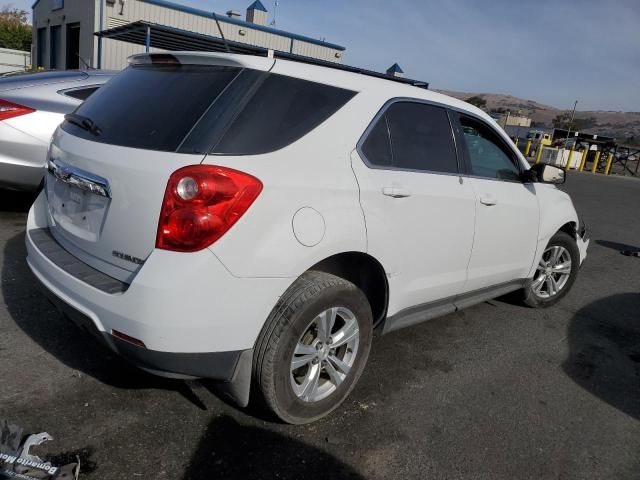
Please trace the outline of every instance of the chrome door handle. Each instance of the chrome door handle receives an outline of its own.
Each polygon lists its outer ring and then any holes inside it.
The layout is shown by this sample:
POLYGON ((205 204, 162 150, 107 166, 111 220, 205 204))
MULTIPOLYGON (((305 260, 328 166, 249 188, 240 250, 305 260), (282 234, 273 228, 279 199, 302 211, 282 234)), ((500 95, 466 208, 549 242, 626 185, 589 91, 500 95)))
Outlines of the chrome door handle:
POLYGON ((89 191, 97 195, 102 196, 107 198, 111 198, 111 192, 108 180, 104 178, 64 163, 59 160, 53 159, 49 159, 47 163, 47 171, 63 182, 83 190, 89 191))
POLYGON ((493 206, 497 204, 497 200, 494 195, 489 194, 485 194, 485 195, 480 196, 480 203, 487 206, 493 206))
POLYGON ((411 192, 401 187, 394 186, 392 187, 384 187, 382 191, 383 195, 389 196, 393 198, 403 198, 411 196, 411 192))

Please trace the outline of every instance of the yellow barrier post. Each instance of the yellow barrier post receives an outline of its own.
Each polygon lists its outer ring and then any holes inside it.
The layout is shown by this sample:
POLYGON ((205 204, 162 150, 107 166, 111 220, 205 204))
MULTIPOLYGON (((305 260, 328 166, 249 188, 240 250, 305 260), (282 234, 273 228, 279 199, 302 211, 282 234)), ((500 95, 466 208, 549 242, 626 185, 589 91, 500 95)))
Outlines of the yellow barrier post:
POLYGON ((609 175, 613 159, 613 155, 614 156, 612 152, 610 152, 607 157, 607 162, 605 170, 605 175, 609 175))
POLYGON ((599 149, 596 153, 593 164, 592 169, 592 173, 596 173, 601 154, 601 152, 599 149))
POLYGON ((528 157, 529 155, 532 143, 532 141, 530 140, 528 140, 525 147, 524 154, 525 157, 528 157))
POLYGON ((539 145, 538 150, 536 155, 535 164, 538 164, 540 161, 542 155, 542 151, 544 148, 544 146, 543 145, 539 145))
POLYGON ((586 163, 587 157, 589 150, 587 149, 585 149, 582 154, 582 157, 579 169, 580 173, 581 172, 583 171, 586 163))
POLYGON ((571 166, 572 157, 574 153, 574 147, 572 146, 569 151, 569 153, 566 166, 564 170, 568 172, 570 170, 571 166))

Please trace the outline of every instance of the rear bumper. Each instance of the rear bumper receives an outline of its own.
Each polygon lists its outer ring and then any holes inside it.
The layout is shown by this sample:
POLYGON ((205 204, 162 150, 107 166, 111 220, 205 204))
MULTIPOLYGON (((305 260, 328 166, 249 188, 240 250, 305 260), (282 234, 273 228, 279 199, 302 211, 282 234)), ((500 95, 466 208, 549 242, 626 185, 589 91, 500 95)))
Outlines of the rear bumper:
POLYGON ((231 381, 234 377, 239 360, 243 352, 238 351, 207 353, 178 353, 154 351, 131 343, 99 330, 90 318, 56 296, 40 282, 40 284, 45 294, 58 311, 80 328, 93 337, 101 344, 137 367, 157 375, 172 378, 208 378, 223 381, 231 381))
POLYGON ((181 253, 155 250, 125 289, 108 289, 102 279, 91 276, 91 267, 69 264, 74 261, 81 263, 67 252, 51 252, 56 249, 63 250, 59 244, 44 246, 37 237, 46 227, 46 197, 41 193, 29 214, 26 238, 29 266, 51 299, 68 317, 91 333, 109 348, 142 368, 164 376, 199 377, 228 381, 234 377, 240 357, 251 349, 269 313, 291 281, 285 278, 239 278, 232 276, 208 249, 193 253, 181 253), (115 330, 142 341, 146 348, 113 336, 115 330))

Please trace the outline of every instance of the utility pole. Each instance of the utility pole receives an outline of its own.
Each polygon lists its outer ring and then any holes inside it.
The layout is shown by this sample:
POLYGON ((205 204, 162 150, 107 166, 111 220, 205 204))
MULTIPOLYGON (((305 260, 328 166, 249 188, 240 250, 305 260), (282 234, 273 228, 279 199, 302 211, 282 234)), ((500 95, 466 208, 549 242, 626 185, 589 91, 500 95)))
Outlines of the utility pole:
POLYGON ((577 99, 574 104, 571 116, 569 126, 568 124, 567 134, 564 145, 564 149, 566 149, 568 142, 569 137, 574 119, 576 109, 578 101, 577 99))

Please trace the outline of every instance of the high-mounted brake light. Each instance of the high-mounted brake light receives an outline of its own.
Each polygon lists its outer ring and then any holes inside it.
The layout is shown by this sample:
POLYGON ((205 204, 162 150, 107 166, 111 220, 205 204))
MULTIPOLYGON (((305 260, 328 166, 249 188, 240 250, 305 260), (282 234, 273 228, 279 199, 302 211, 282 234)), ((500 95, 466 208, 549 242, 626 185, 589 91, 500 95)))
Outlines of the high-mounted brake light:
POLYGON ((187 252, 197 251, 209 246, 226 233, 250 207, 262 190, 263 186, 259 180, 252 176, 239 171, 223 167, 207 165, 196 165, 182 168, 172 174, 167 185, 160 215, 156 243, 156 247, 160 249, 187 252))
POLYGON ((35 112, 35 110, 31 108, 4 100, 0 99, 0 122, 8 119, 35 112))
POLYGON ((149 58, 152 64, 157 65, 179 65, 180 61, 174 55, 168 54, 149 54, 149 58))

